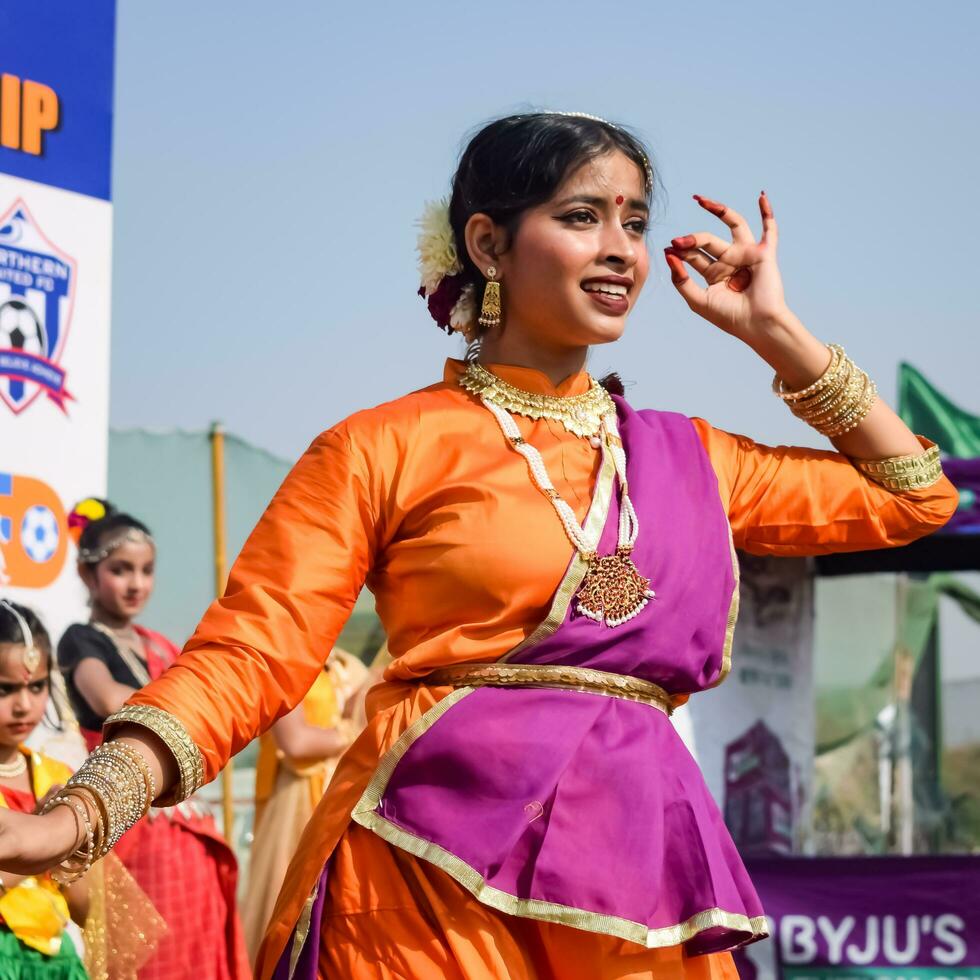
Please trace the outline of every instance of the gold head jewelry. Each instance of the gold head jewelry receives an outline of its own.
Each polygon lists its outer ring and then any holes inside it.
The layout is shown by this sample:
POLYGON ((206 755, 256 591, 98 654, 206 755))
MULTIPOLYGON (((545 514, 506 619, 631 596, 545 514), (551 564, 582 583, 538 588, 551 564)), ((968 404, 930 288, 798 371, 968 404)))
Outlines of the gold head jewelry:
POLYGON ((471 362, 459 381, 460 386, 474 395, 506 410, 533 419, 547 419, 558 422, 569 432, 580 437, 598 436, 603 418, 616 412, 615 404, 608 392, 591 377, 589 391, 578 395, 564 396, 545 395, 528 392, 509 384, 476 362, 471 362))
MULTIPOLYGON (((619 131, 624 131, 622 126, 596 115, 584 112, 574 111, 548 110, 547 114, 551 115, 575 118, 582 118, 603 124, 619 131)), ((654 185, 654 176, 652 167, 645 153, 642 156, 644 168, 644 174, 648 192, 651 191, 654 185)))
POLYGON ((488 329, 499 326, 502 312, 500 283, 496 281, 497 269, 492 266, 487 269, 487 281, 485 286, 480 316, 477 320, 481 326, 488 329))
POLYGON ((96 548, 79 548, 78 559, 83 564, 97 564, 109 556, 113 551, 127 543, 146 543, 155 546, 152 536, 135 527, 127 527, 119 533, 108 538, 96 548))
POLYGON ((24 650, 21 656, 21 661, 28 676, 32 676, 40 664, 41 658, 41 652, 36 645, 30 628, 26 620, 16 608, 6 600, 0 599, 0 605, 8 611, 17 622, 21 633, 24 650))

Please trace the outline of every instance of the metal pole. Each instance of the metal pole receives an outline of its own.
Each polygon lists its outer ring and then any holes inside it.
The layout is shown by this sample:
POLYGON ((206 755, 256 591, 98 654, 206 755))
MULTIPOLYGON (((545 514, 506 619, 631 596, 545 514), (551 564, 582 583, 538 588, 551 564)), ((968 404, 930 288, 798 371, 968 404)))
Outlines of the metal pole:
MULTIPOLYGON (((215 594, 218 598, 223 594, 227 579, 227 562, 224 465, 224 432, 220 422, 213 422, 210 431, 212 470, 213 534, 214 558, 214 582, 215 594)), ((233 764, 230 760, 222 773, 222 807, 224 836, 233 846, 234 814, 233 783, 233 764)))
POLYGON ((895 780, 895 842, 897 853, 905 855, 912 855, 914 848, 914 808, 912 742, 911 694, 914 671, 913 657, 905 642, 907 609, 910 585, 907 573, 899 573, 896 582, 896 626, 895 659, 895 762, 894 776, 895 780))

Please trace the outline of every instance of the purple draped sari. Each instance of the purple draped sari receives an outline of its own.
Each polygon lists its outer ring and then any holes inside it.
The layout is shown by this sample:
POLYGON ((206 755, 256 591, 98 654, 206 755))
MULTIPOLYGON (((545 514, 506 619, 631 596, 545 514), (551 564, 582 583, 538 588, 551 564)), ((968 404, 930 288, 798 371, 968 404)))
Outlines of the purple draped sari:
MULTIPOLYGON (((389 842, 441 867, 484 903, 507 913, 564 924, 655 947, 684 944, 691 954, 726 950, 766 935, 763 910, 698 768, 665 713, 650 705, 600 694, 544 687, 457 689, 418 720, 387 754, 351 817, 389 842)), ((611 629, 576 613, 567 589, 580 562, 574 558, 554 600, 551 628, 541 629, 503 659, 511 663, 586 667, 654 682, 672 695, 689 694, 717 684, 727 672, 737 605, 737 566, 728 523, 709 458, 688 418, 668 413, 636 411, 617 398, 621 435, 627 452, 630 495, 639 517, 640 533, 632 556, 640 572, 650 578, 657 597, 634 619, 611 629)), ((617 543, 618 501, 611 495, 598 552, 611 554, 617 543)), ((307 947, 315 941, 318 922, 312 922, 307 947)))

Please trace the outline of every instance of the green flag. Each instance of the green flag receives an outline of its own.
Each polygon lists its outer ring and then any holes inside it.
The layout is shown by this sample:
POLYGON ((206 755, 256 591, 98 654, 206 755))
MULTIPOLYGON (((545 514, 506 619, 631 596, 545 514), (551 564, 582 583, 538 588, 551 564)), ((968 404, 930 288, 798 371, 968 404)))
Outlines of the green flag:
POLYGON ((901 363, 899 377, 899 413, 904 422, 914 431, 937 443, 941 451, 950 456, 965 458, 980 458, 980 417, 972 415, 955 405, 927 381, 921 373, 907 363, 901 363))

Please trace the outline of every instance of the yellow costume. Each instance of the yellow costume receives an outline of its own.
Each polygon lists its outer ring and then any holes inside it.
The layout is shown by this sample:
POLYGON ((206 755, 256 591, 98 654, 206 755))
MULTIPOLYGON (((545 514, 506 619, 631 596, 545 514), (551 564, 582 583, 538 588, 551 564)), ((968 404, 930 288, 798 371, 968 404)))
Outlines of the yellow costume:
MULTIPOLYGON (((255 818, 248 889, 242 909, 242 920, 250 957, 254 959, 268 924, 281 885, 300 838, 336 767, 339 757, 309 760, 291 758, 279 749, 272 733, 261 735, 256 773, 255 818)), ((367 678, 367 670, 356 657, 336 648, 302 703, 304 719, 309 725, 325 728, 337 727, 341 722, 345 703, 367 678)))

